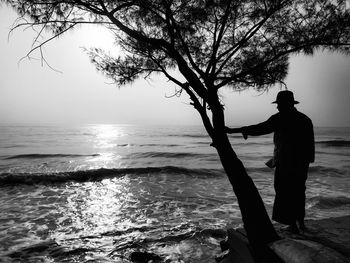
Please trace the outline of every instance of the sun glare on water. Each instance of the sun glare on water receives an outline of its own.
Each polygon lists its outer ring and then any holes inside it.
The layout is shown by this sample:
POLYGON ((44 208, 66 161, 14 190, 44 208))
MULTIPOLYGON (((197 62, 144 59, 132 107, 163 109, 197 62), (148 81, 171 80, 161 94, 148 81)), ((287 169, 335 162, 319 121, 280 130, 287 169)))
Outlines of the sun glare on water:
POLYGON ((125 136, 121 128, 117 126, 113 125, 97 125, 93 127, 93 132, 96 136, 94 144, 96 148, 110 148, 114 146, 115 146, 118 141, 118 138, 125 136))
POLYGON ((102 125, 95 125, 91 127, 91 129, 93 136, 92 143, 97 155, 87 161, 90 163, 90 169, 107 168, 120 168, 121 166, 120 162, 121 156, 119 151, 121 151, 119 145, 123 145, 122 139, 125 135, 125 132, 121 126, 104 124, 102 125))

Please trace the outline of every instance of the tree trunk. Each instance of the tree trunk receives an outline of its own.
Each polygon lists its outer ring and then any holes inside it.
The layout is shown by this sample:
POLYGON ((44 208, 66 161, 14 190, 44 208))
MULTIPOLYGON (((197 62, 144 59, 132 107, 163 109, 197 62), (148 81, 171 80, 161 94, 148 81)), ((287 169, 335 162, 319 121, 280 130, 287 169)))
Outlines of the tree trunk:
POLYGON ((265 208, 263 201, 252 179, 248 175, 241 161, 237 157, 231 146, 231 145, 226 135, 225 138, 221 138, 220 141, 216 142, 216 148, 220 158, 221 162, 235 193, 240 208, 245 229, 250 243, 256 254, 260 256, 266 253, 267 245, 269 243, 278 240, 279 238, 273 226, 265 208))
POLYGON ((278 240, 279 238, 274 228, 265 208, 264 203, 253 181, 248 175, 245 168, 232 148, 231 144, 225 131, 225 124, 223 108, 218 99, 217 94, 212 94, 211 109, 212 113, 214 133, 213 140, 214 145, 219 155, 221 162, 236 195, 241 212, 242 218, 249 242, 255 254, 259 258, 259 261, 268 262, 269 254, 270 253, 267 247, 268 243, 278 240))

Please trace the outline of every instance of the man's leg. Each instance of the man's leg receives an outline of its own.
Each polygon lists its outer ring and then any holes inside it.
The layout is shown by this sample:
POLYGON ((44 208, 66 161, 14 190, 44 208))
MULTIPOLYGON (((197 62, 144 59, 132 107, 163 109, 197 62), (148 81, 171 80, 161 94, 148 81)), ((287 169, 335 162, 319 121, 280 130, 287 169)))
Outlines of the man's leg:
POLYGON ((288 226, 281 229, 286 230, 295 233, 299 232, 296 222, 297 222, 296 214, 296 201, 294 197, 295 195, 294 191, 295 191, 294 187, 295 181, 291 180, 295 175, 293 169, 289 169, 283 166, 277 166, 275 172, 274 184, 275 192, 275 197, 272 216, 272 220, 288 226))
POLYGON ((296 194, 297 196, 296 201, 297 199, 297 216, 296 216, 299 227, 300 230, 305 231, 306 227, 304 222, 305 214, 305 207, 306 197, 305 193, 306 189, 306 183, 309 165, 308 163, 300 165, 299 169, 297 176, 296 194))

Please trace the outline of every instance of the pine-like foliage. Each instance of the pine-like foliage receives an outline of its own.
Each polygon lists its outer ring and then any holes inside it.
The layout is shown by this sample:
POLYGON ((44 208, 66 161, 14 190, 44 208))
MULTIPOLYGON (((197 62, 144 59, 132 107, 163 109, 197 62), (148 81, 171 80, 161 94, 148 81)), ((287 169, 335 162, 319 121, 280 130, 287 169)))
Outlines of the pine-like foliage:
MULTIPOLYGON (((258 89, 267 88, 283 80, 286 76, 288 68, 288 58, 291 53, 299 53, 312 54, 315 49, 330 49, 348 53, 350 29, 349 11, 346 10, 345 1, 321 0, 308 1, 304 0, 245 1, 211 0, 144 0, 90 1, 53 0, 47 1, 9 0, 4 2, 14 7, 23 18, 29 17, 32 24, 51 31, 55 35, 59 35, 79 24, 86 23, 103 24, 114 32, 117 42, 124 51, 122 56, 114 58, 100 50, 92 49, 89 53, 97 68, 120 85, 133 81, 141 75, 149 75, 153 72, 163 72, 169 77, 168 68, 177 68, 181 71, 182 66, 188 67, 201 82, 206 89, 217 89, 228 85, 240 90, 250 86, 258 89)), ((189 83, 194 84, 185 76, 189 83)))

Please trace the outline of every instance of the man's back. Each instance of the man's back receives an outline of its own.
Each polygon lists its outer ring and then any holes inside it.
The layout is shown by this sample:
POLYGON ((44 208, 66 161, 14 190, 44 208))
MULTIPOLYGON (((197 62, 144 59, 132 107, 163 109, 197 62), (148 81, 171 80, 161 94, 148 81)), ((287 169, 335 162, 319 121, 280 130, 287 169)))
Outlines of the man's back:
POLYGON ((294 108, 293 110, 286 112, 280 112, 272 116, 271 120, 273 124, 275 149, 275 162, 291 163, 296 162, 314 162, 314 141, 313 126, 311 120, 304 114, 298 111, 294 108))

